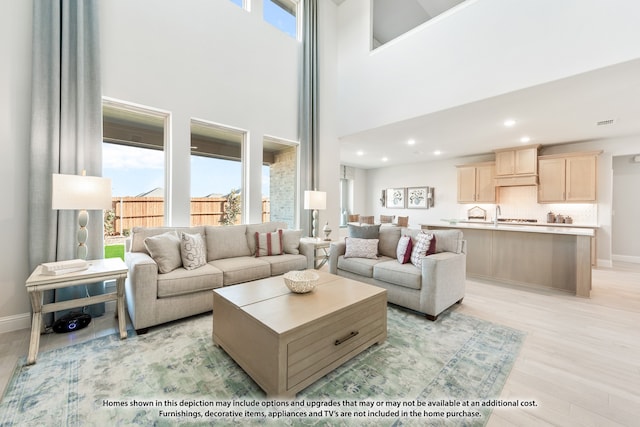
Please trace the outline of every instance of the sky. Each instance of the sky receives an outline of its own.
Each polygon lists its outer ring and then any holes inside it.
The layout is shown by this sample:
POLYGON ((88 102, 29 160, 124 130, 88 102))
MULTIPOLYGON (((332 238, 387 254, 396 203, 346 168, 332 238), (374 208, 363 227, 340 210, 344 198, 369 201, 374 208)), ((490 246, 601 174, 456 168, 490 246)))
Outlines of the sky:
MULTIPOLYGON (((103 176, 112 179, 112 193, 114 197, 134 196, 151 191, 156 188, 164 188, 164 152, 159 150, 145 149, 116 144, 103 143, 103 176)), ((197 156, 191 156, 191 197, 203 197, 213 194, 227 194, 233 189, 241 189, 242 170, 240 162, 228 161, 197 156)), ((262 195, 269 195, 269 166, 263 166, 262 195)))

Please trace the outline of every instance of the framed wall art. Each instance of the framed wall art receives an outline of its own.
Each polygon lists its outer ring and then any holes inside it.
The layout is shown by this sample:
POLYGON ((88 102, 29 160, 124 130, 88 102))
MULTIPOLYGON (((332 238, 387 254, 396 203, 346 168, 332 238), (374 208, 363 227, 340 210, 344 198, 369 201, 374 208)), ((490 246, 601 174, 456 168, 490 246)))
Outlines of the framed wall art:
POLYGON ((408 187, 407 190, 407 208, 412 208, 425 209, 429 207, 428 203, 429 187, 408 187))
POLYGON ((405 208, 405 188, 392 188, 386 190, 386 208, 405 208))

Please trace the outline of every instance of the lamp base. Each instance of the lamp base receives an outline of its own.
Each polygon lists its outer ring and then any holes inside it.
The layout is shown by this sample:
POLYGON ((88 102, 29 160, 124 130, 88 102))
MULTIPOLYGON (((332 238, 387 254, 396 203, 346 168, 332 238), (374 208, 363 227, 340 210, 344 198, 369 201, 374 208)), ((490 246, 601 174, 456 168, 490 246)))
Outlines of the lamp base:
POLYGON ((317 238, 317 226, 318 212, 319 211, 314 209, 312 213, 312 236, 313 238, 317 238))
POLYGON ((88 231, 86 227, 89 221, 88 211, 82 209, 78 214, 78 221, 79 229, 77 232, 77 239, 78 245, 76 249, 76 258, 86 260, 88 253, 88 249, 86 243, 88 236, 88 231))

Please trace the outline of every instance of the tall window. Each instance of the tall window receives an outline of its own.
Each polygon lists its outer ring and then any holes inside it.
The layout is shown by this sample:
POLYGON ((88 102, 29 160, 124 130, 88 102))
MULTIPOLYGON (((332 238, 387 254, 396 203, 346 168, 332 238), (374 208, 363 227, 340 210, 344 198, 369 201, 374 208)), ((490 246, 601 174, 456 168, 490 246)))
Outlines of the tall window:
POLYGON ((242 223, 243 172, 243 152, 246 135, 245 131, 200 120, 191 119, 191 225, 229 225, 242 223))
POLYGON ((294 0, 263 0, 263 19, 277 28, 294 38, 297 38, 297 15, 298 1, 294 0))
POLYGON ((288 228, 296 228, 296 201, 298 173, 298 143, 271 137, 265 137, 263 141, 263 190, 263 222, 270 221, 279 221, 287 223, 288 228))
MULTIPOLYGON (((103 103, 103 176, 112 179, 113 210, 105 212, 106 256, 110 255, 110 245, 121 245, 133 226, 164 226, 164 208, 165 158, 164 154, 165 140, 165 130, 168 120, 168 113, 148 108, 105 99, 103 103)), ((121 251, 120 247, 113 250, 121 251)))

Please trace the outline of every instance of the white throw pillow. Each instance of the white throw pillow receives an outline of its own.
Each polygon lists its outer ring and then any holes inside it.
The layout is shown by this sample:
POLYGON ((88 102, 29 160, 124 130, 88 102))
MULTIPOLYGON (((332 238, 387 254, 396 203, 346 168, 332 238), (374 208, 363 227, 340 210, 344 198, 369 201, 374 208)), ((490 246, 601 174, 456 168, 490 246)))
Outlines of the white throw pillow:
POLYGON ((402 264, 408 263, 410 261, 413 247, 411 237, 406 235, 401 237, 398 243, 396 254, 397 256, 397 261, 402 264))
POLYGON ((346 237, 345 240, 346 246, 344 258, 359 258, 378 259, 377 254, 378 245, 379 239, 367 239, 350 237, 346 237))
POLYGON ((180 239, 175 231, 171 231, 158 235, 145 238, 144 243, 145 246, 150 255, 158 266, 158 271, 163 274, 174 270, 177 268, 182 266, 182 260, 180 252, 180 239))
POLYGON ((183 232, 181 234, 181 240, 180 249, 183 267, 188 270, 196 269, 206 264, 206 245, 204 239, 200 233, 190 234, 183 232))

